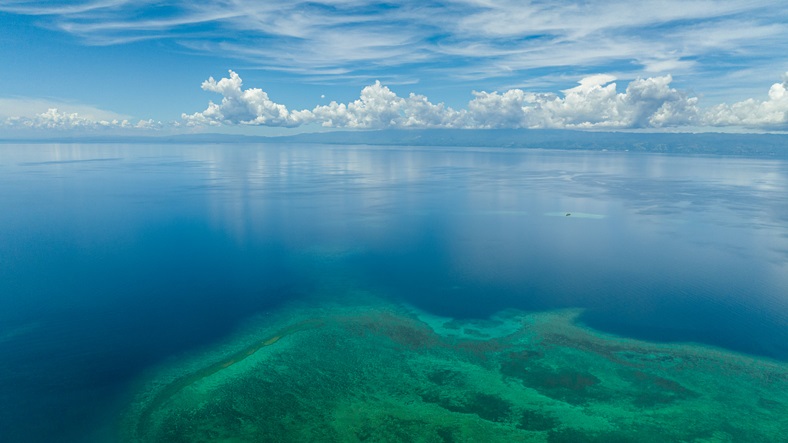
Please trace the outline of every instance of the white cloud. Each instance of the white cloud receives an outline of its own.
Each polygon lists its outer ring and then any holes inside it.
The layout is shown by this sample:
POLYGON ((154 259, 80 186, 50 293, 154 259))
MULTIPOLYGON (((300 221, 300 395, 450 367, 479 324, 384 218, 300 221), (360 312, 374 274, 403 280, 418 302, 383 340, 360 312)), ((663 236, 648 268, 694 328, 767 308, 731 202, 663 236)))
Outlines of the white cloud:
MULTIPOLYGON (((153 0, 83 0, 64 6, 32 0, 11 0, 0 3, 0 11, 40 16, 39 22, 79 37, 89 44, 111 45, 149 39, 166 39, 200 52, 237 58, 260 68, 300 74, 323 82, 328 77, 369 76, 372 68, 408 67, 423 63, 445 67, 445 75, 476 79, 506 76, 533 69, 549 67, 568 67, 574 71, 615 69, 629 72, 629 76, 672 73, 719 72, 721 64, 717 60, 736 60, 737 69, 774 65, 774 55, 788 51, 788 35, 784 31, 788 8, 771 0, 645 0, 637 2, 618 0, 527 2, 516 0, 471 0, 425 1, 393 0, 384 4, 359 0, 216 0, 212 2, 169 1, 166 8, 157 8, 157 14, 148 14, 153 0)), ((413 72, 398 74, 413 77, 413 72)))
POLYGON ((135 1, 129 0, 105 0, 78 2, 74 2, 68 5, 42 5, 41 2, 36 2, 24 0, 9 0, 1 7, 4 11, 34 15, 45 15, 60 14, 65 15, 82 14, 99 10, 119 7, 129 3, 136 3, 135 1))
POLYGON ((140 120, 136 122, 129 116, 99 108, 95 106, 58 100, 27 97, 23 98, 0 98, 0 127, 15 129, 37 129, 60 130, 80 129, 95 130, 107 128, 142 129, 159 129, 165 126, 161 122, 150 120, 140 120))
POLYGON ((342 128, 567 128, 654 128, 694 124, 698 113, 697 99, 670 87, 672 76, 639 79, 631 82, 624 93, 617 92, 615 77, 603 74, 583 78, 576 87, 561 91, 563 95, 527 92, 517 88, 502 92, 474 92, 475 97, 468 105, 467 110, 455 110, 440 103, 435 105, 425 96, 411 93, 408 97, 401 97, 378 81, 362 89, 359 99, 346 104, 333 101, 327 105, 318 106, 311 110, 289 111, 285 105, 273 102, 263 90, 256 88, 242 90, 242 79, 231 70, 230 77, 216 81, 213 77, 203 83, 203 90, 219 93, 223 96, 221 104, 210 102, 206 111, 182 116, 188 125, 199 126, 233 124, 293 127, 315 122, 327 127, 342 128))
POLYGON ((406 98, 399 97, 387 87, 382 85, 378 80, 375 84, 365 87, 361 92, 360 98, 349 104, 339 104, 333 101, 329 105, 315 107, 312 113, 315 119, 327 127, 370 128, 397 127, 455 127, 461 114, 441 104, 433 104, 423 95, 411 94, 406 98))
POLYGON ((358 99, 345 103, 331 102, 311 109, 291 110, 285 105, 274 101, 260 88, 244 88, 241 76, 229 70, 229 76, 218 80, 211 77, 202 84, 203 90, 221 95, 221 103, 210 102, 204 111, 182 115, 182 121, 165 124, 151 120, 134 121, 118 114, 85 105, 71 104, 67 110, 49 106, 45 112, 31 111, 51 101, 29 99, 0 99, 0 127, 16 129, 65 130, 89 130, 114 129, 147 130, 165 128, 244 125, 293 128, 313 123, 332 128, 372 129, 383 128, 483 128, 631 129, 681 127, 726 127, 774 130, 785 130, 788 126, 788 71, 782 82, 771 85, 766 100, 748 99, 734 103, 701 108, 698 98, 670 86, 674 78, 669 75, 637 79, 628 83, 624 90, 620 92, 614 75, 600 74, 583 77, 576 86, 556 93, 532 92, 517 87, 500 92, 474 92, 465 109, 454 109, 442 103, 433 103, 426 96, 412 93, 403 98, 379 81, 362 89, 358 99), (10 114, 14 110, 20 111, 17 115, 10 114))
POLYGON ((28 97, 19 97, 15 98, 0 98, 0 121, 6 118, 13 117, 34 118, 48 109, 55 108, 61 112, 70 114, 77 113, 83 118, 96 121, 103 120, 107 121, 116 120, 123 120, 130 119, 130 116, 121 114, 103 109, 87 104, 77 103, 56 99, 48 99, 28 97))
POLYGON ((377 82, 375 84, 363 88, 359 99, 349 104, 339 104, 333 100, 329 105, 315 107, 313 113, 317 120, 321 121, 324 126, 333 127, 368 128, 396 126, 404 107, 404 100, 399 97, 388 88, 377 82))
POLYGON ((239 124, 273 126, 293 127, 308 123, 312 120, 312 115, 307 111, 289 111, 284 105, 276 103, 270 100, 266 92, 258 88, 253 88, 242 90, 242 79, 234 71, 229 71, 230 77, 216 81, 212 76, 202 84, 202 90, 218 93, 223 96, 221 104, 209 103, 208 108, 204 111, 188 115, 184 113, 182 117, 189 126, 199 126, 229 124, 239 124))
POLYGON ((134 126, 134 128, 139 129, 161 129, 164 125, 159 121, 154 121, 152 118, 147 120, 139 120, 134 126))
POLYGON ((469 103, 468 108, 469 117, 474 123, 470 126, 484 128, 518 128, 526 126, 525 108, 530 104, 536 102, 536 95, 532 93, 527 93, 519 89, 511 89, 503 93, 493 92, 473 92, 475 98, 469 103))
POLYGON ((229 70, 229 77, 217 81, 212 77, 201 85, 203 90, 223 95, 220 105, 210 101, 206 110, 192 114, 183 114, 182 117, 189 126, 246 125, 294 127, 314 122, 318 122, 326 127, 345 128, 424 127, 454 127, 459 113, 441 104, 432 104, 422 95, 411 94, 406 98, 399 97, 387 87, 378 82, 362 89, 359 99, 346 104, 333 101, 327 105, 318 106, 311 110, 289 111, 285 105, 271 101, 266 92, 258 88, 242 89, 242 80, 237 73, 229 70))
POLYGON ((634 128, 680 126, 692 124, 697 114, 697 98, 690 97, 670 87, 671 76, 640 79, 631 82, 624 93, 618 93, 614 76, 601 74, 583 78, 576 87, 562 91, 563 95, 530 93, 519 89, 512 89, 502 93, 475 92, 476 98, 470 102, 468 107, 473 126, 487 128, 578 128, 582 129, 601 128, 634 128))
POLYGON ((127 120, 94 120, 81 116, 77 113, 68 113, 59 111, 55 108, 49 108, 46 112, 42 113, 31 119, 28 119, 23 122, 24 125, 37 128, 49 128, 47 129, 61 128, 68 129, 82 127, 95 127, 100 126, 107 127, 111 126, 124 127, 128 127, 132 124, 127 120))
MULTIPOLYGON (((16 101, 19 99, 0 99, 0 126, 12 129, 66 130, 81 129, 95 130, 107 128, 142 129, 158 129, 163 127, 163 123, 150 120, 139 120, 136 124, 126 118, 118 118, 116 114, 106 111, 98 110, 89 106, 71 105, 73 107, 87 110, 87 114, 76 112, 71 112, 52 107, 43 112, 29 113, 30 102, 22 106, 20 115, 10 115, 5 105, 16 101)), ((43 102, 39 100, 32 100, 32 104, 43 102)))
POLYGON ((729 105, 724 103, 713 107, 705 112, 702 121, 705 125, 714 126, 772 127, 781 128, 788 128, 788 72, 785 72, 782 83, 774 83, 768 91, 768 99, 764 101, 749 99, 729 105))

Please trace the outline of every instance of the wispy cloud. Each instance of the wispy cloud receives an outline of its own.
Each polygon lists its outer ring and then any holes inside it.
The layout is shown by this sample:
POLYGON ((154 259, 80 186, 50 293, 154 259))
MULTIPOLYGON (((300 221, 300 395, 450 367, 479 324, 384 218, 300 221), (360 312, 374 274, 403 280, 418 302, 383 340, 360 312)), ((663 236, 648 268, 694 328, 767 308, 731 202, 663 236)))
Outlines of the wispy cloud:
POLYGON ((9 0, 0 5, 0 9, 4 11, 22 14, 35 15, 51 15, 74 16, 109 9, 116 9, 131 4, 149 4, 153 1, 117 0, 79 1, 64 5, 56 4, 50 4, 41 2, 26 0, 9 0))
POLYGON ((459 0, 418 2, 399 0, 383 3, 355 0, 294 0, 290 1, 220 0, 206 3, 177 0, 156 6, 156 14, 149 14, 150 2, 115 0, 77 2, 66 6, 23 0, 0 3, 0 11, 41 16, 52 27, 68 32, 93 45, 114 45, 146 39, 168 40, 193 50, 240 59, 256 67, 301 74, 311 79, 318 77, 354 76, 378 67, 410 69, 408 76, 442 69, 443 75, 480 79, 526 75, 531 71, 554 66, 575 72, 628 71, 631 78, 644 75, 671 73, 675 75, 720 71, 719 59, 735 58, 735 69, 748 69, 774 62, 774 54, 788 53, 788 8, 769 0, 706 0, 582 1, 459 0))

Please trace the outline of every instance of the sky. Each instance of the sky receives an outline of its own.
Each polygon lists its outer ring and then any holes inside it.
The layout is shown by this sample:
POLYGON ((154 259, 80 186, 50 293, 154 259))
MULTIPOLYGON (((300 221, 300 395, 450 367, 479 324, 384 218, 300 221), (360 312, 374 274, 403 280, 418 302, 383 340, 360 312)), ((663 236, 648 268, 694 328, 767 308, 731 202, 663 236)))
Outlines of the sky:
POLYGON ((69 134, 159 134, 217 132, 275 135, 324 130, 399 128, 546 128, 592 130, 788 132, 788 2, 749 0, 535 1, 521 0, 369 1, 357 0, 214 0, 210 2, 135 0, 92 0, 56 1, 0 0, 0 138, 69 134))

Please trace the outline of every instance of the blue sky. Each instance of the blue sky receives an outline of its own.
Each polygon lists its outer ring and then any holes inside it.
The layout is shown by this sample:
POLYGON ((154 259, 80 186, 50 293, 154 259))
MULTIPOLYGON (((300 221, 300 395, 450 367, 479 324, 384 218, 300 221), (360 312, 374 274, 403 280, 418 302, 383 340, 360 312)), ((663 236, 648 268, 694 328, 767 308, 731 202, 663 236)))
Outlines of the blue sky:
POLYGON ((2 0, 0 12, 0 132, 12 135, 116 132, 120 133, 231 132, 275 134, 324 129, 411 127, 534 128, 751 131, 785 131, 788 127, 788 4, 771 1, 646 0, 642 1, 529 1, 483 0, 370 2, 357 0, 283 1, 222 0, 210 2, 134 0, 43 1, 2 0))

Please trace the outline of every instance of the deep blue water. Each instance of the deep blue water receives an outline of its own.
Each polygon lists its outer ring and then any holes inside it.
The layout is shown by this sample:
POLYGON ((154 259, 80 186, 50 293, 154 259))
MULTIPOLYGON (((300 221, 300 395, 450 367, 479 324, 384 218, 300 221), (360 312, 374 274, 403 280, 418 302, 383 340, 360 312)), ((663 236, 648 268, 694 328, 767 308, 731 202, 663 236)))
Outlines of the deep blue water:
POLYGON ((334 269, 364 288, 444 316, 482 318, 504 308, 543 310, 566 307, 586 307, 582 322, 606 332, 658 341, 691 341, 788 362, 788 163, 779 160, 623 153, 520 150, 269 145, 0 145, 0 437, 2 441, 106 441, 112 434, 112 419, 123 406, 123 393, 139 373, 169 357, 220 341, 249 317, 310 294, 324 279, 320 255, 330 256, 334 269))

